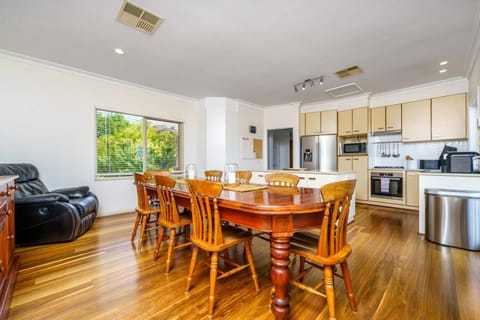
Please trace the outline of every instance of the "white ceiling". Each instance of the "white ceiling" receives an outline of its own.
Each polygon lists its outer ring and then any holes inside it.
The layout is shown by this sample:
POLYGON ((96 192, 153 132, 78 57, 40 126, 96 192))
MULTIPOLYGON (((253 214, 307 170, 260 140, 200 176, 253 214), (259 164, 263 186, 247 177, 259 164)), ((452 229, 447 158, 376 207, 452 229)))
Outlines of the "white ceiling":
POLYGON ((123 0, 0 0, 0 49, 48 61, 196 99, 219 96, 242 100, 263 106, 300 102, 306 103, 333 99, 323 90, 354 82, 366 92, 378 93, 456 77, 467 77, 478 50, 480 0, 337 0, 333 1, 309 0, 134 0, 133 3, 166 19, 152 37, 115 21, 123 0), (295 93, 291 85, 321 75, 325 76, 324 84, 295 93), (342 80, 336 77, 335 71, 358 64, 364 70, 363 74, 342 80), (446 73, 439 73, 439 61, 449 60, 446 73), (125 56, 114 55, 113 49, 119 47, 125 50, 125 56))

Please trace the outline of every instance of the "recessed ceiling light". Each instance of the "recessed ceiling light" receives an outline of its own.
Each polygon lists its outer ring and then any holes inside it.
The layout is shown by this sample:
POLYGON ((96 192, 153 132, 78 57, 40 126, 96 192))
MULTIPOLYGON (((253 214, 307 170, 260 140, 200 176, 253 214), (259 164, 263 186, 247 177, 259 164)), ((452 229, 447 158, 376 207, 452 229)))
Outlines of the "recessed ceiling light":
POLYGON ((442 69, 438 72, 443 73, 447 72, 447 69, 442 69))
POLYGON ((115 53, 119 55, 123 55, 125 54, 124 50, 120 48, 116 48, 114 51, 115 53))
POLYGON ((449 63, 448 62, 448 61, 445 60, 445 61, 440 62, 440 65, 443 66, 449 63))

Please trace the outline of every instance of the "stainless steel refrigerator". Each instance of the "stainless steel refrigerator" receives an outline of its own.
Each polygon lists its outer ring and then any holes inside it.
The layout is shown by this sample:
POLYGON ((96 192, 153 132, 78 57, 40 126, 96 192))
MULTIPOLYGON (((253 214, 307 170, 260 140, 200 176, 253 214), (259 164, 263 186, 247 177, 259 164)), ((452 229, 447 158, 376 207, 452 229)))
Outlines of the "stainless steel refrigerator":
POLYGON ((320 171, 333 171, 337 170, 337 135, 320 135, 318 136, 307 136, 301 137, 301 167, 311 170, 320 171))

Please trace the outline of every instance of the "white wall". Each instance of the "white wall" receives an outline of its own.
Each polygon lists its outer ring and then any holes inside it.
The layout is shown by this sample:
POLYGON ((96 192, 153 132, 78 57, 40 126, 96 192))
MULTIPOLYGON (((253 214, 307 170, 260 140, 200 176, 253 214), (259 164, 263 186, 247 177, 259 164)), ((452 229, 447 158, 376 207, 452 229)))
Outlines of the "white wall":
POLYGON ((205 158, 201 132, 205 132, 204 112, 194 101, 133 86, 78 72, 70 71, 53 66, 2 54, 0 58, 0 101, 2 120, 0 135, 2 139, 2 150, 0 162, 30 162, 38 166, 43 182, 51 189, 72 186, 87 185, 98 195, 100 204, 99 213, 102 215, 134 209, 136 202, 136 193, 131 179, 108 181, 95 181, 95 107, 172 120, 185 122, 185 163, 196 162, 205 158))

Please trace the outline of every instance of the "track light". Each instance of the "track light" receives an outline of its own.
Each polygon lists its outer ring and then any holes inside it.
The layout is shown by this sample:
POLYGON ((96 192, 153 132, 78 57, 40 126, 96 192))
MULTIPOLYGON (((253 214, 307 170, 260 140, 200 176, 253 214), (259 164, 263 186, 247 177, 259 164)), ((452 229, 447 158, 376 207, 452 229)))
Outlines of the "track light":
POLYGON ((309 87, 313 87, 315 86, 315 82, 318 81, 320 85, 323 85, 324 81, 324 76, 320 76, 315 78, 310 78, 306 79, 303 81, 293 85, 293 88, 296 94, 299 90, 300 87, 302 91, 305 91, 308 84, 311 86, 309 87))

